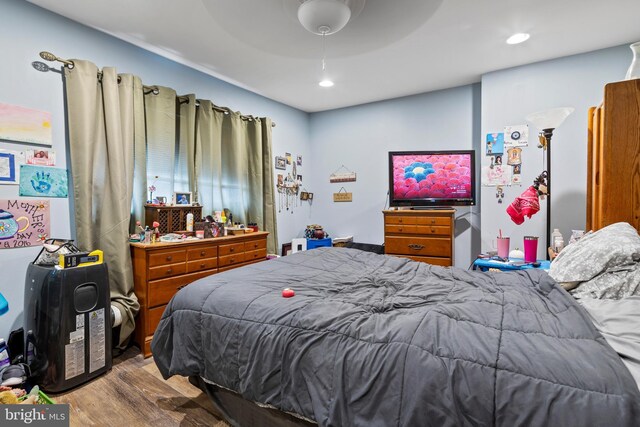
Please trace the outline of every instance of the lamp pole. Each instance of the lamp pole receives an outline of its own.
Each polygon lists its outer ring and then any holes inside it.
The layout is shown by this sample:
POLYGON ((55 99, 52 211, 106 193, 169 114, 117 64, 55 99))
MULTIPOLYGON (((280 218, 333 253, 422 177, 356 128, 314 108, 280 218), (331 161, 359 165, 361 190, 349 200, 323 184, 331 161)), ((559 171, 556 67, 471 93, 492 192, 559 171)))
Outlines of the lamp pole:
POLYGON ((550 245, 551 223, 551 169, 551 140, 554 128, 548 128, 542 130, 542 134, 546 140, 546 145, 547 181, 547 198, 546 221, 546 246, 545 251, 547 259, 551 258, 547 249, 552 246, 550 245))

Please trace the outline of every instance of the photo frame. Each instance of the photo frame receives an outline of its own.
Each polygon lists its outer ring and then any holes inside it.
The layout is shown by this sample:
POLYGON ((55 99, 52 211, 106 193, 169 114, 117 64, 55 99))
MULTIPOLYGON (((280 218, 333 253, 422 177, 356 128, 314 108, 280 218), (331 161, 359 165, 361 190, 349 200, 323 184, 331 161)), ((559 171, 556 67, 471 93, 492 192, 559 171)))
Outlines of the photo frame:
POLYGON ((288 243, 282 244, 282 249, 281 256, 285 256, 291 254, 292 248, 292 243, 290 242, 288 243))
POLYGON ((166 204, 167 200, 168 199, 164 196, 158 196, 154 198, 157 200, 158 204, 166 204))
POLYGON ((276 156, 275 161, 275 168, 283 170, 286 169, 286 157, 276 156))
POLYGON ((174 192, 173 197, 173 204, 179 206, 191 206, 192 204, 192 193, 190 192, 174 192))

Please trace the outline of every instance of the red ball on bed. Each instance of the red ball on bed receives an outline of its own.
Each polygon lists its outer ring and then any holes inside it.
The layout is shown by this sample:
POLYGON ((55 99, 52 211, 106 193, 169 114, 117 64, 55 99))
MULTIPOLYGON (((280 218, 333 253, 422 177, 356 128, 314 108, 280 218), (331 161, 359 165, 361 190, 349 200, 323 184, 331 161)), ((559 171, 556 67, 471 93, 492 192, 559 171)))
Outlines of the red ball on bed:
POLYGON ((285 288, 282 292, 282 296, 285 298, 289 298, 295 296, 295 292, 291 289, 289 288, 285 288))

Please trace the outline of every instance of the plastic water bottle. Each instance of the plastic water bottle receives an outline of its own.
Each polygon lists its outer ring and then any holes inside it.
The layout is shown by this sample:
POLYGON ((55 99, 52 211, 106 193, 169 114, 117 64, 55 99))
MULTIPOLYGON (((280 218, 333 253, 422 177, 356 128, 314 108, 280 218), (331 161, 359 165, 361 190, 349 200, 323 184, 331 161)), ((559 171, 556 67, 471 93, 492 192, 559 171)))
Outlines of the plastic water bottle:
POLYGON ((564 242, 563 237, 559 230, 559 229, 556 228, 551 235, 552 248, 555 253, 559 253, 564 247, 564 242))
POLYGON ((194 217, 192 213, 190 211, 186 216, 186 231, 191 232, 193 231, 194 227, 194 217))
POLYGON ((2 369, 7 366, 10 365, 10 357, 8 353, 8 347, 4 339, 0 339, 0 369, 2 369))

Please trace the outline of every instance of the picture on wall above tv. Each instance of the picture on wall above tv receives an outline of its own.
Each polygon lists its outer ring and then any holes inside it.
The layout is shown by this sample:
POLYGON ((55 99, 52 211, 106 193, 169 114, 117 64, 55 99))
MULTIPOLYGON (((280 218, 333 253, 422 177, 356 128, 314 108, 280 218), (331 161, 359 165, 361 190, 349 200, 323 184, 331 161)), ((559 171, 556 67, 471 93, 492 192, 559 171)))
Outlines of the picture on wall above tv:
POLYGON ((395 207, 466 206, 475 204, 475 151, 471 150, 462 151, 458 150, 448 151, 413 151, 389 152, 389 184, 390 206, 395 207))

